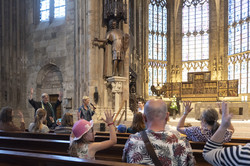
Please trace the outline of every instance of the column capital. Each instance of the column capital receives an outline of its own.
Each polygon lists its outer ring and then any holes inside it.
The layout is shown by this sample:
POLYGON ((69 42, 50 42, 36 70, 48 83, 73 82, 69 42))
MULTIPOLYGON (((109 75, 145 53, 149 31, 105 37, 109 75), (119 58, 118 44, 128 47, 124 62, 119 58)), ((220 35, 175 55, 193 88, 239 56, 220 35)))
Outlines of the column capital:
POLYGON ((112 92, 115 93, 121 93, 123 90, 123 81, 124 83, 127 79, 124 77, 112 76, 114 77, 110 77, 106 80, 110 83, 111 83, 112 87, 112 92))

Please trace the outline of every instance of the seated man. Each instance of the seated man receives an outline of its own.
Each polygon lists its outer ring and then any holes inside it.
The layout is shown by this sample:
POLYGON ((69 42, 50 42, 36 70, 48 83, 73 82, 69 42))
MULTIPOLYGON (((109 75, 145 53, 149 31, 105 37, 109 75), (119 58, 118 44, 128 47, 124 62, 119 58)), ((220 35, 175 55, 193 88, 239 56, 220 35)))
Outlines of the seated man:
MULTIPOLYGON (((144 119, 147 127, 146 134, 148 138, 152 145, 157 157, 162 165, 194 165, 195 163, 191 147, 189 143, 185 138, 178 135, 170 130, 165 130, 165 125, 169 117, 169 115, 167 111, 167 107, 164 101, 152 99, 147 102, 144 108, 144 119)), ((123 161, 130 163, 142 164, 149 165, 154 165, 154 164, 145 146, 141 133, 137 133, 130 136, 125 145, 123 152, 123 161)))

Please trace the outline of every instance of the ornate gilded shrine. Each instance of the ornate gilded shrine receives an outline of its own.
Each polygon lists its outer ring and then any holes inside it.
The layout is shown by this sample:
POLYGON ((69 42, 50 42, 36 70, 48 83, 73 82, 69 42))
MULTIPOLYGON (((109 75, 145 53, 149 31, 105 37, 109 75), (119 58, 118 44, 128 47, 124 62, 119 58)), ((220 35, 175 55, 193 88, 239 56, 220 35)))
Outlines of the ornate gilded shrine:
POLYGON ((191 72, 189 73, 188 74, 188 82, 187 82, 165 83, 162 88, 161 91, 164 96, 169 98, 174 96, 182 98, 190 98, 190 100, 194 99, 195 98, 210 98, 211 101, 216 101, 218 97, 237 97, 238 95, 238 80, 221 80, 219 81, 211 80, 211 72, 191 72))

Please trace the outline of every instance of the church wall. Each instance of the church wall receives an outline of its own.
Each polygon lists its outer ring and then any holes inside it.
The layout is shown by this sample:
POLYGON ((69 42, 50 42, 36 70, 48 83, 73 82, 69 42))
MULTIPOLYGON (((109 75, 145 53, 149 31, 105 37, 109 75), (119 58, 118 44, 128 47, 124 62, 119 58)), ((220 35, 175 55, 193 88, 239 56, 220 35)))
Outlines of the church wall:
MULTIPOLYGON (((94 38, 105 39, 106 31, 107 31, 107 27, 103 19, 103 0, 93 0, 88 2, 87 6, 88 5, 85 28, 87 25, 86 34, 86 45, 87 55, 89 59, 88 63, 89 67, 89 72, 87 76, 89 81, 87 85, 88 89, 88 95, 92 103, 97 106, 96 115, 92 118, 100 120, 102 116, 105 109, 112 109, 112 101, 108 100, 110 97, 112 100, 112 96, 111 89, 107 87, 109 84, 105 81, 103 72, 104 68, 104 57, 105 56, 103 47, 100 42, 99 45, 94 45, 93 42, 94 38), (94 94, 97 89, 98 95, 98 102, 94 102, 94 94)), ((105 66, 106 67, 111 69, 111 66, 105 66)))
MULTIPOLYGON (((53 94, 57 94, 61 91, 63 92, 64 98, 73 98, 73 102, 74 100, 76 75, 75 67, 75 59, 76 55, 75 48, 75 4, 73 0, 66 0, 66 14, 65 18, 56 18, 46 22, 40 22, 39 14, 40 10, 37 4, 40 1, 26 0, 25 4, 27 8, 26 17, 26 43, 25 47, 27 58, 27 89, 25 101, 27 107, 29 112, 29 117, 32 121, 34 113, 32 106, 28 102, 27 98, 30 93, 30 88, 34 88, 34 92, 33 96, 34 100, 39 101, 41 100, 41 94, 44 93, 53 94), (57 80, 56 74, 61 75, 61 79, 57 80), (52 84, 56 81, 60 81, 58 85, 52 84), (55 72, 55 75, 51 74, 55 72), (46 83, 49 85, 44 85, 46 83), (46 82, 46 80, 50 80, 46 82)), ((64 101, 62 107, 63 111, 66 111, 64 107, 64 101)))
POLYGON ((18 0, 1 0, 0 3, 0 108, 4 106, 9 106, 15 109, 13 110, 19 109, 24 110, 25 106, 26 98, 25 92, 26 86, 25 87, 26 82, 25 78, 26 74, 25 68, 26 64, 26 59, 24 51, 25 33, 25 25, 23 20, 25 20, 25 8, 24 3, 22 3, 18 0))
MULTIPOLYGON (((30 93, 30 88, 34 88, 34 99, 39 101, 42 92, 46 92, 50 94, 58 94, 61 90, 64 96, 62 107, 64 112, 77 109, 82 103, 81 98, 85 95, 90 97, 91 102, 97 106, 97 112, 94 118, 98 119, 102 114, 104 109, 110 109, 114 108, 114 97, 110 85, 103 76, 104 62, 104 47, 93 45, 93 38, 104 39, 107 31, 107 26, 103 18, 103 0, 66 0, 66 18, 54 19, 48 22, 39 22, 39 0, 24 0, 22 4, 17 0, 0 0, 0 74, 0 106, 10 105, 15 108, 20 108, 24 110, 25 119, 33 119, 34 112, 28 101, 28 97, 30 93), (72 108, 65 108, 67 99, 72 99, 72 108), (99 99, 97 103, 94 102, 94 93, 97 89, 99 99)), ((148 99, 147 72, 147 40, 148 12, 147 1, 141 0, 129 1, 132 16, 128 17, 127 24, 122 23, 120 27, 130 33, 132 41, 131 44, 131 50, 127 52, 130 58, 129 65, 137 73, 136 88, 136 95, 148 99)), ((210 39, 209 51, 210 53, 209 68, 212 73, 212 80, 227 80, 227 4, 227 0, 210 0, 210 39)), ((177 82, 181 81, 182 75, 182 48, 182 8, 182 0, 169 0, 168 20, 168 82, 177 82)), ((237 98, 219 98, 219 100, 241 101, 241 95, 237 98)))

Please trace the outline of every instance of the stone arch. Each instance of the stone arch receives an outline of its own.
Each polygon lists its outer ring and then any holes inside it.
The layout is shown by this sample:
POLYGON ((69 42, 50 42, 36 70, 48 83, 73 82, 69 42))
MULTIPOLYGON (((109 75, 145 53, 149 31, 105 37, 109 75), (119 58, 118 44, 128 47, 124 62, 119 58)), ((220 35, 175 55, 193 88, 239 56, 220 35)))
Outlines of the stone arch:
MULTIPOLYGON (((63 91, 63 79, 62 74, 58 66, 55 64, 49 63, 51 64, 46 64, 46 65, 42 67, 38 73, 36 83, 36 91, 37 89, 36 97, 37 99, 41 99, 41 94, 43 93, 47 93, 50 95, 55 95, 59 94, 60 91, 63 91)), ((58 109, 57 117, 60 117, 62 111, 59 111, 58 109)))
POLYGON ((37 88, 46 89, 51 89, 53 93, 54 91, 53 92, 52 88, 60 89, 62 88, 62 84, 63 80, 61 72, 58 66, 55 65, 50 63, 41 68, 39 72, 38 71, 37 82, 37 88))

